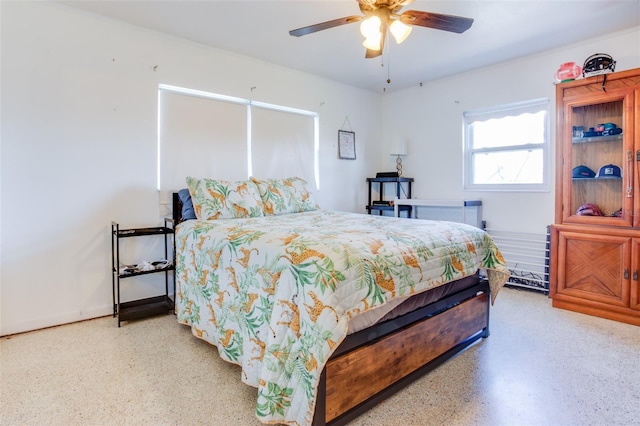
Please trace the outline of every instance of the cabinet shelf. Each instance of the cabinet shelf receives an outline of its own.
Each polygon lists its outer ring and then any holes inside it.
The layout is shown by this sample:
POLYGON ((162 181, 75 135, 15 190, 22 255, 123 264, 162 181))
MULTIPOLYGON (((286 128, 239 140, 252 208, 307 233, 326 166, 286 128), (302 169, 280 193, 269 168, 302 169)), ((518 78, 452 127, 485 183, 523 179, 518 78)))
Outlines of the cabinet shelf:
POLYGON ((620 134, 608 136, 604 136, 582 137, 572 137, 572 143, 575 144, 587 143, 604 142, 614 142, 623 140, 623 135, 621 132, 620 134))
POLYGON ((583 181, 587 182, 592 181, 605 181, 610 180, 608 181, 615 180, 621 180, 621 177, 609 177, 603 176, 605 177, 589 178, 572 178, 572 181, 583 181))

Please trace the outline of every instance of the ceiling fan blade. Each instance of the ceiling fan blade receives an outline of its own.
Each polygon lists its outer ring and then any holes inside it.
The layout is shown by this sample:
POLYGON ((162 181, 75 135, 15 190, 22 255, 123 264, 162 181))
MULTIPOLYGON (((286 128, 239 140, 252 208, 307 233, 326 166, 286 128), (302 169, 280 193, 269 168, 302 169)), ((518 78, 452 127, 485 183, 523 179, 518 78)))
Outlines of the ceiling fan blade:
POLYGON ((400 16, 400 21, 405 24, 421 26, 431 28, 458 33, 462 33, 470 28, 474 20, 470 18, 441 14, 412 10, 403 12, 400 16))
POLYGON ((360 21, 364 16, 349 16, 341 18, 296 29, 289 31, 289 35, 298 37, 312 33, 331 28, 338 26, 352 23, 360 21))

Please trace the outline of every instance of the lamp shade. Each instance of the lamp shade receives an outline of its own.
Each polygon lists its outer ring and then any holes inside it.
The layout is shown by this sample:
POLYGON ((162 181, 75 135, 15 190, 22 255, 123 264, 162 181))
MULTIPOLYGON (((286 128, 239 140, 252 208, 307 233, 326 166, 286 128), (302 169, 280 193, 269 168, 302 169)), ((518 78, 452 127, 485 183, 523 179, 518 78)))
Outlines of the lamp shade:
POLYGON ((397 20, 393 20, 389 28, 390 31, 396 40, 397 44, 401 43, 408 37, 412 30, 412 28, 397 20))
POLYGON ((372 16, 361 22, 360 29, 362 35, 366 38, 371 38, 376 36, 380 34, 381 26, 381 19, 377 16, 372 16))
POLYGON ((371 16, 365 20, 361 23, 360 30, 365 39, 362 45, 368 49, 377 51, 381 49, 381 19, 377 16, 371 16))
POLYGON ((377 36, 371 37, 367 37, 363 43, 363 46, 368 49, 376 51, 380 50, 381 46, 380 45, 380 40, 381 36, 379 33, 377 36))
POLYGON ((408 152, 407 149, 407 140, 405 139, 400 139, 393 148, 391 154, 391 155, 398 156, 406 156, 408 152))

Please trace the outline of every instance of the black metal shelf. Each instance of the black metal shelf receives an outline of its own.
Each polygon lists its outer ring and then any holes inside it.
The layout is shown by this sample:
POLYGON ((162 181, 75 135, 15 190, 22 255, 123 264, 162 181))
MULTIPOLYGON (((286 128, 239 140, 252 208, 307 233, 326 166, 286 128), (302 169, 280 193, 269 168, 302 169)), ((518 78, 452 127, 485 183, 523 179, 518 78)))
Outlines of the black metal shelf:
POLYGON ((122 229, 118 229, 117 234, 119 238, 133 237, 155 235, 172 234, 174 229, 167 227, 150 227, 148 228, 140 228, 122 229))
POLYGON ((376 177, 374 178, 366 178, 367 182, 380 182, 384 183, 397 182, 413 182, 415 178, 403 177, 376 177))
POLYGON ((143 318, 154 315, 165 313, 173 309, 174 303, 172 299, 165 295, 136 300, 128 302, 120 303, 118 314, 119 321, 125 321, 143 318))
MULTIPOLYGON (((387 205, 373 204, 365 207, 369 210, 391 211, 394 211, 394 206, 392 205, 387 205)), ((411 211, 411 206, 403 205, 399 205, 398 207, 399 211, 411 211)))
MULTIPOLYGON (((411 198, 412 190, 412 183, 414 182, 414 178, 404 177, 377 177, 373 178, 366 178, 368 185, 368 203, 365 207, 369 215, 374 211, 381 215, 382 215, 384 211, 394 211, 394 207, 391 202, 391 200, 385 200, 384 191, 385 184, 394 184, 394 194, 396 198, 401 198, 401 194, 405 194, 406 198, 411 198), (372 187, 374 184, 378 184, 378 188, 379 200, 372 200, 372 187), (407 192, 404 191, 403 184, 406 184, 407 192)), ((411 216, 412 207, 405 205, 403 206, 398 206, 400 212, 407 212, 407 217, 411 216)))
POLYGON ((175 252, 174 223, 173 219, 164 218, 164 226, 122 229, 117 222, 113 221, 111 225, 112 247, 112 270, 113 316, 118 318, 118 327, 122 326, 120 322, 136 319, 167 312, 174 309, 174 302, 169 295, 169 273, 172 272, 173 282, 173 295, 175 299, 175 252), (121 272, 120 265, 120 239, 132 237, 158 236, 163 234, 165 246, 165 260, 151 262, 151 265, 170 262, 162 267, 146 270, 137 270, 138 265, 130 265, 127 272, 121 272), (121 296, 120 279, 150 274, 154 273, 164 273, 165 283, 165 291, 162 295, 125 302, 121 302, 121 296), (172 258, 169 262, 169 239, 171 239, 172 258))
POLYGON ((172 271, 174 268, 173 264, 171 264, 167 266, 162 268, 158 268, 151 270, 142 270, 130 272, 119 273, 119 271, 117 270, 113 271, 118 273, 119 278, 125 278, 143 275, 155 273, 157 272, 172 271))

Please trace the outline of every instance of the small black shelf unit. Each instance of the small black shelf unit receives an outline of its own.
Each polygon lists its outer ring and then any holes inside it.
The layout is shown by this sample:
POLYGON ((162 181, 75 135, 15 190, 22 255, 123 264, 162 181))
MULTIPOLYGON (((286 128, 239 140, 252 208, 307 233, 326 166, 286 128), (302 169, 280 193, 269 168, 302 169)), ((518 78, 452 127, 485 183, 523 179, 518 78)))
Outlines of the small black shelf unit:
POLYGON ((133 320, 163 313, 174 309, 174 303, 169 292, 169 274, 172 273, 173 292, 175 298, 175 252, 174 223, 173 219, 164 218, 164 226, 140 228, 121 229, 117 222, 112 221, 111 225, 112 247, 112 281, 113 303, 113 316, 118 318, 118 328, 122 321, 133 320), (130 265, 121 270, 120 261, 120 239, 125 238, 149 236, 155 236, 164 234, 164 252, 165 256, 162 261, 150 262, 157 268, 149 270, 138 270, 138 265, 130 265), (120 279, 160 272, 164 272, 165 282, 165 291, 163 295, 125 302, 121 302, 121 294, 120 279), (171 246, 171 255, 172 259, 169 259, 169 250, 171 246))
MULTIPOLYGON (((411 198, 413 178, 405 177, 376 177, 374 178, 366 178, 368 185, 368 203, 366 207, 368 214, 372 214, 372 211, 376 211, 380 216, 386 211, 394 212, 394 207, 390 200, 385 200, 384 195, 384 190, 385 184, 395 184, 395 198, 411 198), (372 200, 372 187, 375 183, 378 185, 379 200, 372 200), (402 184, 406 184, 407 188, 406 194, 404 193, 405 197, 401 197, 403 190, 402 184)), ((412 206, 402 205, 399 208, 399 212, 407 212, 407 217, 411 217, 412 206)))

